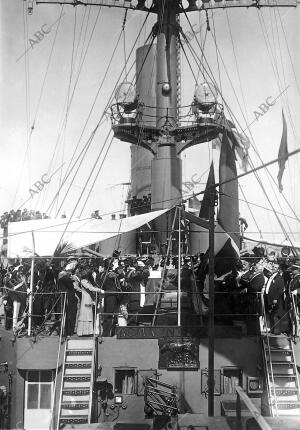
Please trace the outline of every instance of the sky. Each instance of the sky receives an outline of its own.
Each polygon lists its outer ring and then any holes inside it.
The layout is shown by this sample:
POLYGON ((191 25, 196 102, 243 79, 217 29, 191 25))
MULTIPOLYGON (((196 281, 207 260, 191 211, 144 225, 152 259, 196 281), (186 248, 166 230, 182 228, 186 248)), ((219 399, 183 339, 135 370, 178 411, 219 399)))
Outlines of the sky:
MULTIPOLYGON (((51 205, 61 180, 73 156, 78 154, 88 140, 100 119, 124 64, 124 52, 129 53, 145 17, 145 12, 128 11, 125 28, 125 43, 122 36, 108 72, 95 103, 95 98, 121 30, 124 17, 124 9, 62 6, 56 5, 33 5, 33 14, 28 16, 26 8, 31 3, 20 0, 0 1, 1 31, 0 95, 1 123, 0 213, 22 207, 60 215, 88 217, 96 208, 102 213, 124 210, 130 179, 130 145, 114 139, 105 158, 106 148, 99 154, 110 128, 109 116, 103 116, 103 123, 98 129, 74 180, 70 177, 67 182, 70 187, 65 200, 66 186, 62 191, 57 203, 51 205), (104 161, 100 173, 90 193, 95 176, 87 180, 98 156, 97 167, 104 161), (42 178, 48 183, 41 185, 42 178), (88 116, 94 102, 92 114, 88 116)), ((260 157, 250 147, 250 157, 256 167, 277 157, 282 131, 282 108, 287 119, 289 152, 299 148, 300 108, 300 57, 299 53, 300 37, 299 23, 300 7, 258 10, 254 8, 219 10, 209 14, 210 30, 207 34, 204 51, 207 60, 222 91, 222 95, 235 117, 235 122, 240 130, 245 130, 260 157), (260 106, 270 100, 273 104, 257 121, 255 112, 262 112, 260 106)), ((240 214, 247 219, 249 236, 253 236, 260 229, 265 239, 289 245, 271 208, 288 216, 279 215, 280 222, 288 232, 291 240, 300 243, 298 183, 300 178, 300 158, 299 153, 287 162, 283 179, 284 197, 278 192, 278 188, 264 171, 259 173, 265 194, 252 173, 240 181, 241 188, 250 205, 240 202, 240 214)), ((188 182, 195 173, 201 180, 193 191, 201 191, 205 183, 210 160, 214 159, 217 171, 219 152, 211 149, 211 144, 205 143, 189 149, 183 153, 183 180, 188 182)), ((182 105, 190 104, 193 98, 194 80, 189 66, 182 54, 182 105)), ((205 38, 206 20, 204 13, 192 12, 189 17, 200 41, 205 38)), ((137 46, 143 45, 155 21, 155 16, 150 16, 139 38, 137 46)), ((184 33, 191 31, 186 18, 181 15, 181 25, 184 33)), ((270 172, 276 183, 278 165, 272 165, 270 172)), ((189 57, 192 67, 197 75, 198 64, 189 57)), ((190 43, 199 52, 195 38, 190 43)), ((205 79, 199 75, 199 83, 205 79)))

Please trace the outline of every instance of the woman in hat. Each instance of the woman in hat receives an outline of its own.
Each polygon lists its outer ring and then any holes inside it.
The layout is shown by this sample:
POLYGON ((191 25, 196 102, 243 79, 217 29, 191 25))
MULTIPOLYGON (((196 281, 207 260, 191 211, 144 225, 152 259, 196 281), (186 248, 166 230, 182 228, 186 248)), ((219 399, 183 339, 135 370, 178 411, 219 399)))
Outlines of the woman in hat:
POLYGON ((85 267, 79 267, 76 272, 76 274, 80 280, 80 287, 82 294, 78 319, 77 330, 77 335, 80 336, 92 335, 94 332, 94 316, 95 306, 97 306, 97 294, 103 293, 104 291, 94 285, 93 268, 89 266, 85 267))
POLYGON ((19 265, 13 269, 12 273, 7 276, 4 280, 4 284, 7 289, 7 293, 9 298, 13 304, 13 330, 16 331, 17 327, 19 316, 23 311, 26 305, 26 293, 27 287, 26 278, 23 271, 23 266, 19 265))

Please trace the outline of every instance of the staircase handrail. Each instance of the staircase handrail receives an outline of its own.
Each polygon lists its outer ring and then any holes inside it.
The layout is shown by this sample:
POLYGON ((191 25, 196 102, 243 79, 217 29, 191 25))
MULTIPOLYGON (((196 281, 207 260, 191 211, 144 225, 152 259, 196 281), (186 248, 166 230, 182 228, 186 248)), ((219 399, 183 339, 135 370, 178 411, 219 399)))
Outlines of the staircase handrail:
POLYGON ((300 387, 299 382, 298 371, 295 359, 295 355, 293 342, 291 338, 290 341, 290 342, 292 353, 292 359, 293 363, 294 373, 296 377, 297 395, 298 401, 300 401, 300 387))
POLYGON ((240 429, 241 423, 241 404, 240 400, 242 399, 257 423, 262 430, 273 430, 270 426, 265 420, 252 401, 248 396, 243 389, 243 388, 238 385, 234 388, 236 388, 237 397, 236 410, 236 418, 237 416, 236 425, 237 429, 240 429))
POLYGON ((64 331, 65 325, 65 317, 66 297, 66 292, 61 292, 61 299, 64 295, 63 308, 61 315, 61 326, 60 331, 59 344, 57 356, 56 367, 53 391, 52 398, 52 409, 51 414, 50 429, 53 430, 54 415, 55 407, 56 392, 59 363, 60 355, 61 351, 62 339, 64 331))
POLYGON ((95 366, 97 350, 96 346, 98 334, 97 331, 97 312, 98 296, 98 292, 96 291, 95 303, 94 312, 93 336, 93 347, 92 358, 91 379, 89 402, 88 419, 88 424, 92 423, 91 422, 92 409, 93 397, 94 388, 95 372, 95 366))
POLYGON ((276 416, 278 416, 278 408, 276 394, 275 384, 273 370, 271 351, 269 335, 267 323, 267 318, 265 308, 264 299, 264 295, 265 294, 261 293, 261 305, 263 317, 263 321, 265 328, 265 337, 267 341, 267 345, 269 356, 269 366, 268 364, 267 356, 265 347, 265 343, 263 339, 262 339, 264 355, 265 364, 267 373, 267 386, 269 405, 272 412, 273 412, 272 403, 272 395, 273 397, 275 402, 275 406, 276 416), (271 378, 273 386, 273 390, 271 387, 270 382, 269 367, 270 367, 271 378))
POLYGON ((295 302, 295 297, 290 288, 290 284, 287 293, 289 301, 289 302, 291 305, 290 309, 289 310, 290 314, 290 318, 292 326, 292 335, 293 337, 297 337, 298 333, 298 327, 299 317, 297 309, 295 302))

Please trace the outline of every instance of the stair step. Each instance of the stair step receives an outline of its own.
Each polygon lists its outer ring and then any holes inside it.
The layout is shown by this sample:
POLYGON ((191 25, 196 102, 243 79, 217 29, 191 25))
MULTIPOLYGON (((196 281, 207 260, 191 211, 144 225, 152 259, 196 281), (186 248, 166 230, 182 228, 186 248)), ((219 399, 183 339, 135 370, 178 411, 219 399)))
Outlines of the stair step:
POLYGON ((83 424, 88 423, 88 416, 86 415, 81 415, 79 416, 61 417, 60 418, 60 424, 69 424, 67 423, 74 424, 83 424))
POLYGON ((69 409, 71 410, 76 409, 76 410, 80 409, 84 409, 88 408, 89 404, 89 402, 73 401, 71 402, 63 402, 61 403, 62 409, 69 409))
POLYGON ((288 402, 297 402, 299 399, 297 393, 296 394, 278 395, 276 395, 276 398, 277 402, 281 403, 288 402))
MULTIPOLYGON (((76 387, 81 390, 88 389, 90 389, 91 382, 89 381, 83 381, 81 382, 75 382, 76 383, 76 387)), ((74 387, 74 383, 73 381, 64 381, 63 384, 63 389, 69 389, 74 387)))
POLYGON ((293 368, 287 368, 285 369, 280 366, 282 368, 276 368, 274 365, 273 367, 273 372, 269 371, 270 379, 272 376, 272 374, 273 373, 273 378, 274 377, 282 377, 286 376, 295 378, 296 376, 293 368))
POLYGON ((288 338, 270 337, 269 338, 269 342, 267 341, 267 337, 265 336, 262 337, 265 346, 267 349, 270 345, 270 348, 275 349, 280 349, 284 350, 287 349, 291 349, 290 345, 290 341, 288 338))
POLYGON ((271 348, 269 349, 265 344, 266 348, 265 347, 266 352, 276 353, 275 352, 279 353, 283 355, 287 355, 292 353, 292 349, 288 348, 271 348))
POLYGON ((299 417, 300 415, 300 408, 295 408, 297 409, 284 409, 278 410, 278 416, 283 417, 288 416, 299 417))
POLYGON ((91 369, 91 367, 92 363, 90 362, 66 362, 65 364, 65 368, 72 369, 91 369))
POLYGON ((90 368, 65 368, 65 371, 64 375, 69 376, 75 376, 79 375, 84 376, 91 375, 92 371, 92 369, 90 368))
POLYGON ((76 387, 72 387, 70 388, 63 388, 62 392, 63 392, 64 395, 70 395, 77 396, 90 394, 90 389, 79 389, 76 387))
POLYGON ((77 383, 78 382, 86 382, 90 383, 91 380, 91 376, 89 375, 84 375, 80 376, 65 376, 63 377, 65 382, 73 382, 77 383))
POLYGON ((84 394, 82 395, 78 394, 74 395, 63 394, 62 397, 62 402, 64 403, 68 403, 76 401, 81 402, 89 402, 90 396, 90 394, 84 394))
POLYGON ((296 383, 296 379, 290 378, 292 379, 288 379, 288 377, 279 378, 275 379, 274 380, 274 384, 272 383, 272 379, 270 383, 270 387, 271 389, 278 388, 283 388, 281 389, 292 388, 297 389, 296 383))
POLYGON ((67 356, 78 356, 82 355, 83 356, 88 355, 92 355, 92 349, 88 349, 82 350, 72 349, 74 350, 67 350, 66 353, 67 356))
POLYGON ((274 387, 275 391, 277 396, 291 395, 298 394, 298 391, 296 387, 274 387))
POLYGON ((75 408, 68 407, 64 407, 64 405, 61 405, 61 418, 66 417, 73 416, 84 415, 88 416, 89 412, 89 408, 88 406, 75 408))
POLYGON ((67 341, 67 350, 92 350, 94 345, 94 340, 93 338, 81 339, 76 339, 72 338, 67 341))
POLYGON ((277 409, 295 409, 300 408, 300 401, 291 402, 283 401, 277 401, 277 409))
POLYGON ((68 351, 67 350, 65 363, 84 363, 82 362, 88 363, 92 363, 92 351, 88 350, 85 351, 68 351))
POLYGON ((283 379, 287 379, 289 381, 295 381, 296 377, 296 375, 291 375, 281 374, 277 373, 279 374, 274 374, 274 373, 273 371, 273 376, 274 378, 283 379))

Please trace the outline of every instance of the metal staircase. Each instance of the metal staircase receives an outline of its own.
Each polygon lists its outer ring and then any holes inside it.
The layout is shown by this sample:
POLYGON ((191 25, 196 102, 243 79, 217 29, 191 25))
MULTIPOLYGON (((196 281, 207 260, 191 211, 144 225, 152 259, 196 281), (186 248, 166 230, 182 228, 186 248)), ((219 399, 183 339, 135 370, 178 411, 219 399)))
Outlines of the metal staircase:
POLYGON ((265 372, 267 386, 269 405, 271 416, 277 417, 282 416, 300 416, 300 390, 299 381, 295 357, 292 337, 283 334, 279 335, 274 335, 268 332, 267 320, 263 303, 262 305, 264 324, 261 330, 261 335, 263 351, 265 372))
POLYGON ((95 353, 95 340, 93 336, 84 338, 71 338, 67 340, 63 363, 61 387, 58 410, 57 430, 61 429, 66 424, 86 424, 91 422, 91 412, 93 397, 94 371, 95 353))

